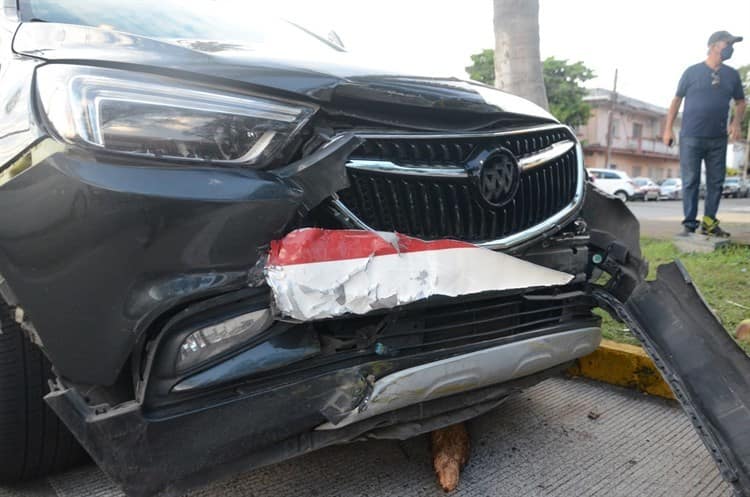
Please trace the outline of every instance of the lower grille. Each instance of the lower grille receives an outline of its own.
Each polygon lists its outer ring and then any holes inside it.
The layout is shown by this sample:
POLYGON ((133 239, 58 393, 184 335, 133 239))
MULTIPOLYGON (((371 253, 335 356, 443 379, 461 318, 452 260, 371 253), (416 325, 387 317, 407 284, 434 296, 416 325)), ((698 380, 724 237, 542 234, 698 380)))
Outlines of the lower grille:
POLYGON ((387 316, 354 317, 319 323, 319 335, 331 338, 341 346, 335 349, 335 354, 366 347, 377 352, 395 356, 432 351, 483 342, 517 335, 563 324, 570 321, 592 318, 591 309, 594 305, 591 299, 584 296, 558 300, 530 300, 521 296, 513 296, 456 303, 454 298, 443 304, 434 301, 428 307, 400 312, 392 322, 387 316))
MULTIPOLYGON (((569 329, 598 326, 601 320, 590 312, 594 305, 592 298, 582 295, 558 300, 531 300, 520 295, 474 298, 465 297, 460 303, 454 298, 434 297, 405 309, 366 316, 350 316, 298 325, 307 328, 319 338, 322 352, 319 356, 295 363, 280 369, 261 374, 242 382, 249 388, 257 388, 261 385, 343 369, 381 360, 377 373, 383 375, 398 368, 423 363, 422 354, 447 357, 458 351, 476 350, 497 345, 503 342, 560 332, 569 329)), ((560 291, 569 292, 574 288, 561 288, 560 291)))
MULTIPOLYGON (((575 147, 550 161, 522 171, 518 191, 510 202, 501 207, 494 207, 484 202, 469 177, 447 177, 389 173, 348 167, 350 187, 337 193, 342 202, 358 219, 375 230, 394 231, 425 239, 455 238, 477 243, 498 239, 524 231, 541 223, 570 205, 576 197, 580 173, 575 147)), ((411 147, 407 146, 407 140, 401 138, 390 143, 385 138, 369 139, 351 155, 353 160, 387 160, 406 168, 422 164, 456 167, 477 151, 497 147, 504 147, 513 152, 519 160, 555 143, 575 139, 564 127, 550 130, 510 136, 437 139, 413 139, 411 147)))

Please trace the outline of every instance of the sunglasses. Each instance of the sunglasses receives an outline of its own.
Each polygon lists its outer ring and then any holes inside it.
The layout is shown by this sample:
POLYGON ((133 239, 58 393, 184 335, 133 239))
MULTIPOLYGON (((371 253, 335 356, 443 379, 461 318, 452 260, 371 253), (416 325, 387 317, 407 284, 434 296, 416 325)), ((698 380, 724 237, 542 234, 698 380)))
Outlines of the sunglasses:
POLYGON ((720 83, 720 77, 718 71, 714 72, 712 72, 712 78, 711 83, 712 87, 715 87, 719 85, 720 83))

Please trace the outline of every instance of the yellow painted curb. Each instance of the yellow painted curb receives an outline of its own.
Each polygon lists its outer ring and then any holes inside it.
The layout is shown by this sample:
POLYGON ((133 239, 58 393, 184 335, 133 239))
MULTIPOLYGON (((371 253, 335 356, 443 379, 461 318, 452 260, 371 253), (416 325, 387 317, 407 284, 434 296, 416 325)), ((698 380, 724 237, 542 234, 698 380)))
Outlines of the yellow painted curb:
POLYGON ((669 399, 674 399, 674 395, 651 359, 641 347, 603 340, 599 348, 589 355, 579 359, 567 372, 574 376, 580 376, 620 386, 636 389, 643 392, 669 399))

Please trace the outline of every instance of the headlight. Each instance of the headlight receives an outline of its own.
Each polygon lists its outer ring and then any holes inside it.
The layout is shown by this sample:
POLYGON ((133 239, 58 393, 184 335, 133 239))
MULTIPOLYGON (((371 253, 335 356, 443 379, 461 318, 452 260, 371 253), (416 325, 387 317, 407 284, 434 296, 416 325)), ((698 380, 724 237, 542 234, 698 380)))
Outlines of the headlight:
POLYGON ((190 86, 178 80, 120 70, 53 64, 39 68, 36 75, 38 92, 44 112, 55 131, 63 140, 115 152, 160 158, 260 165, 280 149, 313 113, 315 108, 290 104, 261 97, 190 86))

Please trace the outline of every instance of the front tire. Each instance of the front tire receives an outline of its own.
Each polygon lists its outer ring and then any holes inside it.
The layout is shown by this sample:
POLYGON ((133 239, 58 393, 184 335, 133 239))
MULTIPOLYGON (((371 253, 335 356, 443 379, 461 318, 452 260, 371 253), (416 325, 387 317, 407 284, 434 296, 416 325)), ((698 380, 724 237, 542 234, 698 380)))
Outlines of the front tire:
POLYGON ((615 192, 614 196, 621 200, 624 203, 628 201, 628 194, 624 191, 620 190, 616 192, 615 192))
POLYGON ((2 327, 0 335, 0 483, 8 484, 39 477, 74 466, 86 459, 85 453, 72 435, 42 399, 49 390, 48 381, 54 377, 50 364, 39 348, 31 343, 12 317, 12 309, 3 302, 0 305, 0 323, 2 327))

